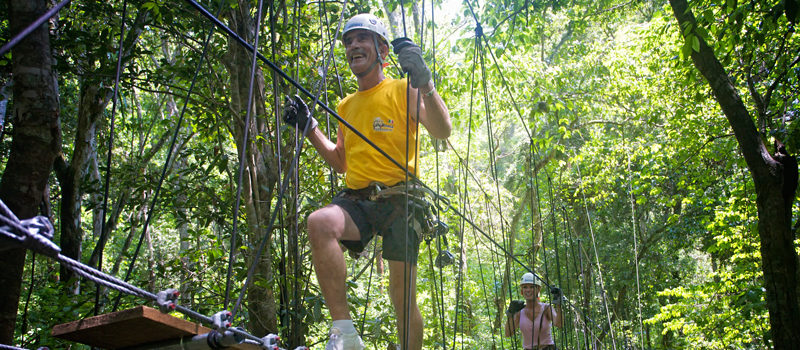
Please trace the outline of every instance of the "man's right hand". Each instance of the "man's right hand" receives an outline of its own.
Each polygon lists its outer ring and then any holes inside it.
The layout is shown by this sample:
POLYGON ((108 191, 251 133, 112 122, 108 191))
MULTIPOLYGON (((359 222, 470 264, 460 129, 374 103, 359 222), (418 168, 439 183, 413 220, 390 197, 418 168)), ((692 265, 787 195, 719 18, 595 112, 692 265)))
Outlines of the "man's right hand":
POLYGON ((525 302, 522 300, 511 300, 508 307, 507 312, 508 315, 510 316, 515 314, 521 310, 525 307, 525 302))
POLYGON ((313 130, 318 124, 317 120, 311 116, 311 113, 308 107, 302 99, 296 94, 293 99, 287 96, 285 104, 284 103, 283 118, 284 122, 293 127, 303 129, 308 123, 309 130, 313 130))

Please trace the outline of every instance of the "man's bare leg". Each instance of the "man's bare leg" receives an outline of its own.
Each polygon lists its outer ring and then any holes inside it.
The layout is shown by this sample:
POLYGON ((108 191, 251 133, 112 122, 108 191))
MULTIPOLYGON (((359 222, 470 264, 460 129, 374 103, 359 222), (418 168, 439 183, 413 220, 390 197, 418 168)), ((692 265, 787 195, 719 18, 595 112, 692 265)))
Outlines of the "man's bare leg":
POLYGON ((395 261, 389 260, 390 278, 390 296, 397 315, 398 331, 398 338, 402 350, 421 350, 423 337, 423 324, 421 314, 417 303, 416 292, 416 266, 400 261, 395 261), (407 323, 405 318, 406 312, 408 310, 409 319, 407 323), (405 329, 406 323, 408 324, 408 331, 406 335, 405 329), (405 271, 408 266, 408 272, 405 271), (403 338, 407 335, 407 339, 403 338))
POLYGON ((351 319, 346 298, 346 268, 344 256, 338 242, 340 240, 359 240, 359 233, 357 228, 347 212, 335 205, 329 205, 310 214, 307 221, 309 238, 312 251, 312 261, 319 284, 333 320, 340 320, 351 319))

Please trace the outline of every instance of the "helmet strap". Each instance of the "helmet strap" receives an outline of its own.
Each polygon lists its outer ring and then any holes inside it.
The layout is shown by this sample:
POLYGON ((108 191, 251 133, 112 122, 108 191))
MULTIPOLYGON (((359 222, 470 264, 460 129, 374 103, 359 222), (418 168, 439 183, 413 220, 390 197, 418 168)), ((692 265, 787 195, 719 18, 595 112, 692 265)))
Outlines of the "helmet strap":
POLYGON ((375 60, 369 67, 369 68, 360 73, 354 73, 355 76, 359 78, 363 77, 367 75, 378 65, 379 61, 380 60, 375 60))
POLYGON ((376 52, 376 60, 370 65, 368 69, 360 73, 353 73, 359 78, 363 77, 368 74, 379 65, 382 69, 384 61, 381 55, 379 47, 379 44, 376 33, 372 33, 373 40, 376 52))

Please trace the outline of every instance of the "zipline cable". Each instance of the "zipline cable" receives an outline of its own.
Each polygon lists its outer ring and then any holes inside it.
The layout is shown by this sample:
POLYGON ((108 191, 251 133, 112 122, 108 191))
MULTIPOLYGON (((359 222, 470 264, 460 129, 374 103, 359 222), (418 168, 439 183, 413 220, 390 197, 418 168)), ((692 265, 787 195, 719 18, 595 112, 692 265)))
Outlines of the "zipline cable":
POLYGON ((28 249, 54 259, 80 276, 100 285, 117 291, 149 300, 168 310, 175 310, 190 318, 211 326, 216 329, 224 329, 262 346, 266 346, 271 337, 258 338, 238 327, 229 328, 230 324, 223 319, 225 312, 221 312, 212 317, 206 316, 172 301, 162 303, 160 296, 126 282, 64 255, 60 253, 61 248, 52 242, 54 228, 47 218, 41 216, 21 221, 13 213, 4 202, 0 201, 0 239, 4 244, 28 249))

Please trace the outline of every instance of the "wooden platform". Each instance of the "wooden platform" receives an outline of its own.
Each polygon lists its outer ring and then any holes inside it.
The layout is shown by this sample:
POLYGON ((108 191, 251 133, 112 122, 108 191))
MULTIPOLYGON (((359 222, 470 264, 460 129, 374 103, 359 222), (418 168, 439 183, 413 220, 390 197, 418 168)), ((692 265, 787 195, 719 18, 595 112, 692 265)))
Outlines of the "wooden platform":
POLYGON ((212 330, 201 325, 163 313, 156 309, 144 306, 139 306, 135 308, 96 316, 68 323, 56 325, 52 330, 52 335, 59 338, 106 349, 121 349, 174 339, 178 339, 182 337, 207 333, 212 330))

